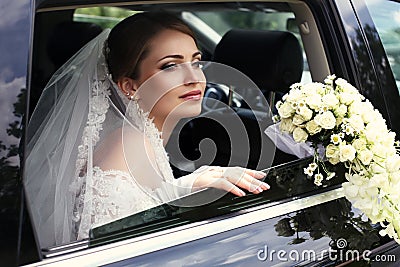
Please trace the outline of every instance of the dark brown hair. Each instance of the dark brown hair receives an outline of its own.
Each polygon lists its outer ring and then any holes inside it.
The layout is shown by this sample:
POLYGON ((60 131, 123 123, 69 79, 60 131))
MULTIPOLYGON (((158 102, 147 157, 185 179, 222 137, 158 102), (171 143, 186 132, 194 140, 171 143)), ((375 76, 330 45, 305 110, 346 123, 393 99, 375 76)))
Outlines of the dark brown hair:
POLYGON ((107 43, 108 47, 106 57, 110 73, 111 73, 114 81, 116 82, 123 77, 130 77, 134 79, 138 77, 139 73, 138 73, 140 62, 145 58, 149 51, 149 43, 153 37, 162 31, 168 29, 175 30, 189 35, 195 40, 194 32, 181 20, 171 14, 164 12, 143 12, 131 16, 118 23, 110 32, 107 43))

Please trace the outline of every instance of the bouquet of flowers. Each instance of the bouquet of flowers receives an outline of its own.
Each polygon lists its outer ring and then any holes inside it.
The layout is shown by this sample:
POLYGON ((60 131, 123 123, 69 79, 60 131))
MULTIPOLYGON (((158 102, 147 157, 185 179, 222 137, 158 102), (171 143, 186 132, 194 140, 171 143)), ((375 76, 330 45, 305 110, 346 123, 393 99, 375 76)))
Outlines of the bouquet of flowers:
POLYGON ((400 245, 400 157, 398 152, 399 142, 395 140, 395 133, 388 130, 385 120, 377 109, 360 94, 358 90, 344 79, 338 78, 334 75, 330 75, 321 83, 315 82, 303 85, 298 83, 292 85, 290 91, 276 105, 279 114, 274 117, 275 121, 280 123, 279 128, 281 132, 289 133, 297 143, 308 142, 314 149, 314 159, 304 171, 305 174, 313 178, 316 185, 320 186, 324 180, 328 180, 334 177, 335 173, 330 171, 324 162, 328 161, 332 164, 343 163, 347 169, 346 178, 347 182, 343 183, 344 195, 374 223, 380 223, 384 229, 379 233, 395 239, 400 245), (320 148, 324 148, 322 153, 320 148))

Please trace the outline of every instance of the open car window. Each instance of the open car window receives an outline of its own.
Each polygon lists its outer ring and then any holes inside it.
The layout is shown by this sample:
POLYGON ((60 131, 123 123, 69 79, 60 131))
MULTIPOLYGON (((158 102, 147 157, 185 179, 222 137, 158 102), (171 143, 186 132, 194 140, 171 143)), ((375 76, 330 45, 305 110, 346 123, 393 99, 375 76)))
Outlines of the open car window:
POLYGON ((365 2, 371 15, 380 37, 386 53, 388 58, 389 63, 392 69, 393 74, 395 77, 396 83, 400 92, 400 23, 400 17, 399 13, 400 5, 398 2, 392 1, 373 1, 369 0, 365 2))
MULTIPOLYGON (((83 243, 92 247, 120 240, 143 235, 224 215, 228 216, 236 212, 263 206, 274 205, 337 187, 345 179, 340 166, 336 167, 337 179, 330 180, 325 187, 319 188, 304 173, 304 169, 312 160, 311 154, 302 159, 276 148, 263 150, 262 143, 271 142, 263 131, 272 124, 269 119, 276 113, 275 105, 284 95, 289 88, 282 88, 282 82, 269 82, 286 73, 272 72, 262 73, 262 78, 254 80, 260 90, 247 92, 245 87, 235 91, 225 84, 208 83, 203 104, 202 116, 181 122, 175 133, 176 144, 168 143, 166 149, 169 154, 175 178, 192 172, 203 165, 234 166, 239 165, 268 172, 265 180, 272 188, 258 195, 248 194, 244 197, 235 197, 229 193, 207 205, 187 206, 183 202, 195 202, 196 198, 206 198, 214 189, 206 189, 189 195, 182 199, 167 203, 98 227, 91 229, 89 238, 77 243, 78 247, 83 243), (243 158, 241 151, 232 151, 229 141, 229 132, 215 124, 216 118, 223 118, 230 122, 229 116, 238 116, 244 124, 249 142, 249 154, 243 158), (217 149, 211 161, 202 159, 202 152, 217 149), (174 156, 176 145, 180 146, 184 161, 174 156), (211 140, 211 147, 203 147, 203 140, 211 140)), ((169 11, 187 22, 194 30, 198 39, 198 45, 207 61, 217 61, 227 65, 234 55, 224 55, 225 50, 220 43, 229 31, 236 30, 248 30, 255 34, 273 32, 288 34, 294 37, 299 46, 300 63, 294 67, 298 73, 296 82, 309 82, 313 79, 320 80, 329 73, 328 63, 315 21, 309 8, 302 1, 278 2, 240 3, 172 4, 130 5, 119 7, 101 7, 54 10, 45 10, 37 13, 35 28, 32 75, 31 109, 35 107, 42 90, 52 75, 79 47, 73 51, 61 50, 52 39, 57 25, 76 22, 90 23, 102 29, 112 27, 122 19, 134 13, 160 9, 169 11), (307 21, 307 27, 303 25, 307 21)), ((286 52, 281 52, 278 46, 271 45, 264 53, 271 55, 270 62, 262 62, 256 64, 271 64, 270 69, 281 61, 290 61, 291 57, 283 59, 286 52), (273 54, 279 57, 272 58, 273 54)), ((63 252, 66 247, 42 248, 46 256, 56 255, 63 252)), ((250 53, 253 47, 247 46, 243 53, 250 53)), ((251 74, 244 73, 252 79, 251 74)))

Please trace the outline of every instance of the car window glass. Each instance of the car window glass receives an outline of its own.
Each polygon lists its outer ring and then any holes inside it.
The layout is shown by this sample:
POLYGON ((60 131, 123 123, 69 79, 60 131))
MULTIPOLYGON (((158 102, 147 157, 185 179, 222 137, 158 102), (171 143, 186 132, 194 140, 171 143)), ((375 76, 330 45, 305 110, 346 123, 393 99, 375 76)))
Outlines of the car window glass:
MULTIPOLYGON (((221 36, 222 36, 232 28, 245 29, 252 29, 272 31, 275 30, 284 31, 288 31, 294 34, 299 41, 302 47, 303 47, 298 28, 295 21, 295 17, 294 13, 285 11, 279 11, 271 9, 266 9, 262 12, 251 12, 245 8, 238 11, 213 12, 199 11, 193 13, 205 22, 221 36)), ((312 81, 308 65, 306 56, 303 50, 304 67, 301 82, 306 83, 312 81)))
POLYGON ((73 21, 85 22, 89 22, 97 24, 103 28, 111 28, 124 18, 137 12, 126 9, 115 7, 92 7, 90 8, 79 8, 75 10, 73 17, 73 21))
POLYGON ((397 86, 400 92, 400 3, 394 1, 382 0, 366 0, 367 5, 381 39, 383 45, 385 50, 396 81, 397 86))
MULTIPOLYGON (((188 223, 206 219, 251 207, 297 197, 301 195, 309 195, 323 189, 314 185, 312 179, 308 179, 304 174, 303 168, 310 162, 311 158, 298 160, 295 156, 289 155, 282 152, 276 152, 278 161, 273 162, 274 167, 269 171, 266 181, 271 185, 272 189, 259 195, 248 194, 245 198, 241 198, 228 194, 211 204, 198 207, 187 207, 173 203, 164 204, 106 225, 94 228, 91 233, 91 245, 98 245, 122 238, 137 236, 188 223), (277 165, 291 161, 289 164, 277 165), (110 237, 110 233, 118 233, 110 237)), ((297 26, 294 20, 295 16, 289 5, 280 3, 267 3, 264 8, 258 6, 254 10, 228 6, 220 9, 211 7, 197 9, 192 6, 171 8, 174 13, 185 20, 183 13, 189 13, 198 18, 209 29, 201 28, 198 23, 196 29, 199 34, 199 47, 212 58, 216 44, 211 42, 202 42, 201 30, 207 31, 211 29, 215 34, 217 42, 228 31, 232 29, 245 29, 269 31, 280 31, 295 36, 299 43, 304 63, 302 69, 301 82, 307 82, 312 81, 304 50, 304 46, 297 26), (229 9, 233 11, 220 11, 229 9)), ((36 100, 47 81, 62 63, 72 55, 65 58, 63 62, 56 62, 49 53, 49 39, 53 38, 52 31, 59 25, 65 22, 70 23, 70 13, 73 13, 73 22, 83 22, 98 25, 101 29, 110 28, 129 15, 146 10, 146 6, 131 10, 126 8, 104 7, 83 8, 75 10, 40 12, 37 16, 37 28, 35 34, 35 49, 33 53, 33 67, 34 85, 30 96, 36 95, 36 100)), ((264 169, 271 166, 256 165, 259 159, 258 153, 260 138, 267 138, 262 129, 252 128, 259 118, 271 111, 264 106, 260 106, 255 114, 249 113, 238 97, 233 99, 234 115, 243 119, 245 126, 251 134, 250 141, 259 140, 250 144, 255 151, 248 168, 264 169)), ((198 122, 192 121, 184 126, 182 140, 182 149, 186 157, 194 162, 199 155, 201 141, 209 137, 202 134, 207 130, 213 133, 220 133, 208 122, 198 122)), ((215 89, 216 94, 222 92, 226 94, 220 100, 228 102, 229 88, 210 85, 207 90, 215 89)), ((230 159, 230 153, 224 154, 210 165, 226 166, 230 159)), ((213 107, 204 111, 219 116, 230 115, 217 107, 213 107)), ((208 189, 186 197, 188 200, 207 197, 208 189)), ((334 186, 340 183, 339 179, 334 179, 326 186, 334 186)), ((190 166, 191 172, 202 165, 197 163, 190 166)), ((53 54, 58 56, 66 51, 54 50, 53 54)), ((186 174, 173 169, 176 176, 186 174)), ((172 162, 174 156, 166 147, 172 162)), ((257 102, 258 97, 247 97, 257 102)), ((34 96, 31 105, 36 105, 34 96)), ((276 94, 276 100, 283 95, 276 94)), ((216 145, 222 140, 216 139, 216 145)), ((235 156, 241 156, 240 150, 235 156)), ((227 150, 224 143, 223 151, 227 150)))

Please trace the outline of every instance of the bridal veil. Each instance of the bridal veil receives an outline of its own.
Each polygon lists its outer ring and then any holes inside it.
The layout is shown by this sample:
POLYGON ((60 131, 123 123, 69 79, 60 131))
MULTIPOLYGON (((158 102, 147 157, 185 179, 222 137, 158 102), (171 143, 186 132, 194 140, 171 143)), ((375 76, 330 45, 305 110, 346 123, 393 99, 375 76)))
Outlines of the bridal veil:
POLYGON ((110 80, 106 75, 105 61, 103 53, 103 45, 110 31, 106 30, 87 44, 55 73, 45 88, 31 117, 27 132, 27 145, 24 181, 28 204, 41 248, 71 241, 75 231, 72 216, 76 200, 71 192, 71 186, 79 175, 78 171, 85 163, 89 168, 93 155, 92 148, 99 139, 99 131, 98 127, 105 119, 105 112, 109 104, 105 99, 106 86, 110 84, 110 80), (75 155, 79 155, 78 160, 75 155), (107 81, 102 83, 98 81, 107 81), (82 139, 83 135, 86 140, 82 139))

